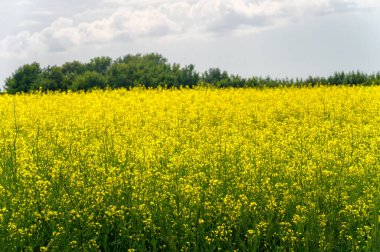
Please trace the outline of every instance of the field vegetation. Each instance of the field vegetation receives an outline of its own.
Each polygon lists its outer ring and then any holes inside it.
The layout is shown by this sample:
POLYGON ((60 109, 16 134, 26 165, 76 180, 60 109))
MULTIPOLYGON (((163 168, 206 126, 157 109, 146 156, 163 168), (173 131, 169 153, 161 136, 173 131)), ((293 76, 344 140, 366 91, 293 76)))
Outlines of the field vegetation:
POLYGON ((140 88, 112 90, 96 90, 89 92, 3 94, 0 98, 0 249, 7 251, 217 251, 380 251, 380 86, 330 87, 317 87, 262 89, 217 89, 196 87, 192 89, 150 89, 140 88))

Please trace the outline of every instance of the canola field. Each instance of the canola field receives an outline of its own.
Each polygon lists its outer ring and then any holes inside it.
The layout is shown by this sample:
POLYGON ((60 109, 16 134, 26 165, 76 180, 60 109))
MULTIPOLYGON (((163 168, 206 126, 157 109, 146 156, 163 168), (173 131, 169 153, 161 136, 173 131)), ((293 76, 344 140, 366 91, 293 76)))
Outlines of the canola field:
POLYGON ((88 93, 62 93, 7 95, 0 96, 0 251, 343 251, 380 251, 380 86, 364 87, 333 87, 258 89, 223 89, 141 90, 92 91, 88 93))

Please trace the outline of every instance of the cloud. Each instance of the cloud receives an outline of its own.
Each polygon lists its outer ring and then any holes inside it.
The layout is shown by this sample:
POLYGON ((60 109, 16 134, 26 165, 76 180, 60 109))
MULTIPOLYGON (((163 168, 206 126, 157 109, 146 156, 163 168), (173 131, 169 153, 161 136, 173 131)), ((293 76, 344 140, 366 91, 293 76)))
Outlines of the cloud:
POLYGON ((17 27, 22 28, 32 27, 36 26, 41 25, 41 22, 40 21, 32 20, 25 20, 21 21, 18 25, 17 23, 17 27))
POLYGON ((29 0, 19 0, 15 2, 14 1, 15 5, 20 6, 32 5, 33 3, 33 1, 29 0))
POLYGON ((80 45, 94 45, 132 41, 147 38, 157 39, 169 37, 188 37, 194 34, 198 36, 223 36, 227 34, 235 34, 241 31, 258 31, 310 16, 324 15, 338 12, 359 11, 380 6, 377 0, 237 0, 189 0, 183 1, 165 0, 102 0, 92 9, 77 13, 65 18, 59 17, 45 28, 33 33, 26 31, 6 37, 0 41, 0 58, 19 58, 37 54, 61 52, 80 45))

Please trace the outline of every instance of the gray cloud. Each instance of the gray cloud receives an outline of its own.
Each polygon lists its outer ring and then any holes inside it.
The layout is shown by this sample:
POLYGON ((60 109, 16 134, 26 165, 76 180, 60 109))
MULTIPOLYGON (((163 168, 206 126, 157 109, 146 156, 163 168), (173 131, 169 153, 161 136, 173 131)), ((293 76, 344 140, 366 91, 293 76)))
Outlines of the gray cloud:
POLYGON ((26 57, 30 55, 42 54, 48 52, 61 52, 80 45, 91 45, 136 40, 147 38, 161 39, 170 36, 177 37, 202 36, 223 36, 227 34, 235 34, 241 31, 258 31, 314 15, 326 15, 331 13, 353 11, 361 11, 373 7, 380 7, 379 1, 371 0, 259 0, 255 1, 241 0, 189 0, 180 2, 172 0, 110 0, 94 1, 86 0, 73 4, 74 1, 51 1, 41 0, 31 1, 24 0, 13 2, 19 6, 26 6, 30 10, 26 16, 28 21, 23 20, 19 23, 18 28, 36 27, 47 21, 51 24, 38 30, 21 31, 16 34, 7 36, 0 40, 0 58, 26 57), (93 5, 92 9, 85 8, 93 5))

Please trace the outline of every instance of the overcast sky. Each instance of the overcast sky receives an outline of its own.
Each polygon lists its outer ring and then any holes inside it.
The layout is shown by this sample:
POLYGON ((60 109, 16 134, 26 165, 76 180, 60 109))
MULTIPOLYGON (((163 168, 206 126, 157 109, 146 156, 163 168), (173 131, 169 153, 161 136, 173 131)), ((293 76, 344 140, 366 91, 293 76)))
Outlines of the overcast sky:
POLYGON ((324 76, 339 71, 361 70, 370 73, 380 70, 380 0, 184 0, 180 1, 166 0, 0 0, 0 85, 18 66, 36 61, 44 67, 48 65, 59 65, 67 61, 78 60, 85 62, 96 56, 110 56, 114 58, 128 54, 156 52, 160 53, 172 63, 178 63, 182 65, 195 64, 200 72, 212 67, 219 67, 231 73, 246 77, 254 75, 278 77, 306 77, 310 75, 324 76))

